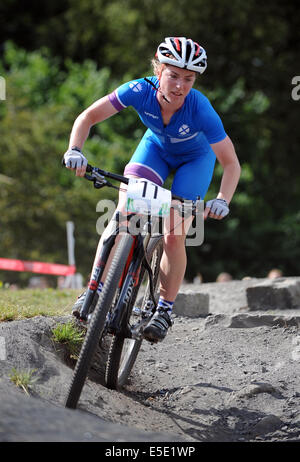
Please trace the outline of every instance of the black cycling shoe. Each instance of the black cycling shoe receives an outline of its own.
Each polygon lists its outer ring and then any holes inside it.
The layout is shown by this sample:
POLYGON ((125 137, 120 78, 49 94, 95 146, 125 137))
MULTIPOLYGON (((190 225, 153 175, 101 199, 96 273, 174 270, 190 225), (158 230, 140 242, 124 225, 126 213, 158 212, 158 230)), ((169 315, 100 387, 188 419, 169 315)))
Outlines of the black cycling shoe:
POLYGON ((150 342, 155 343, 163 340, 166 336, 169 328, 172 324, 171 319, 166 309, 159 307, 156 311, 147 325, 144 330, 144 338, 150 342))
MULTIPOLYGON (((72 315, 79 319, 80 317, 81 308, 82 308, 85 299, 86 293, 86 291, 82 293, 82 294, 78 296, 77 300, 74 305, 72 309, 72 315)), ((93 303, 92 303, 90 312, 92 312, 93 311, 95 307, 99 297, 98 293, 96 293, 94 297, 93 303)))

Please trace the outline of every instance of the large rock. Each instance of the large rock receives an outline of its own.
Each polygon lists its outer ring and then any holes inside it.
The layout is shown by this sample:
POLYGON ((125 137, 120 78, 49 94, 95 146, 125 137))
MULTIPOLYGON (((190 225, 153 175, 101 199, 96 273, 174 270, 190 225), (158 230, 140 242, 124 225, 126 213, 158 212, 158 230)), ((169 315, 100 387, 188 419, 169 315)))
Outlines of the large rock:
POLYGON ((245 311, 248 310, 247 305, 246 289, 249 287, 255 286, 265 279, 252 278, 248 278, 244 280, 234 280, 225 282, 193 284, 183 284, 179 293, 186 293, 190 292, 197 293, 197 298, 201 294, 207 294, 209 297, 209 310, 210 314, 215 314, 224 313, 231 314, 235 312, 245 311))
POLYGON ((178 294, 175 301, 174 306, 173 312, 178 315, 182 316, 195 317, 206 317, 209 313, 209 294, 196 290, 182 289, 178 294))
POLYGON ((291 277, 289 278, 280 278, 272 280, 266 280, 246 289, 247 303, 249 311, 264 310, 276 310, 295 309, 300 308, 300 277, 291 277))
POLYGON ((285 328, 292 327, 300 328, 300 313, 295 313, 292 315, 286 315, 281 312, 277 314, 267 314, 256 312, 258 313, 244 313, 228 315, 220 314, 212 314, 205 319, 204 329, 210 329, 216 327, 216 325, 222 326, 228 328, 254 328, 263 326, 274 327, 281 327, 285 328))

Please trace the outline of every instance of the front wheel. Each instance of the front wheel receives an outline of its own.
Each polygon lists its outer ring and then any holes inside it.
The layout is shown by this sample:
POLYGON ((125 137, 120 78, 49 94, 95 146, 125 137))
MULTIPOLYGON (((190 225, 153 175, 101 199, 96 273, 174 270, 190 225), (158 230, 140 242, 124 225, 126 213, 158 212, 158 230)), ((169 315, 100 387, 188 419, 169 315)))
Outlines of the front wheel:
POLYGON ((72 381, 65 404, 66 408, 76 408, 83 387, 93 359, 100 341, 102 337, 106 322, 107 315, 117 296, 119 286, 119 282, 121 278, 129 255, 133 244, 133 239, 131 235, 126 234, 121 237, 110 266, 104 286, 92 316, 91 321, 86 334, 74 372, 72 381))
MULTIPOLYGON (((127 321, 134 338, 126 338, 121 334, 113 335, 108 355, 105 379, 107 387, 113 389, 121 388, 126 382, 130 374, 142 344, 142 333, 143 329, 148 322, 152 313, 151 309, 153 305, 150 294, 150 288, 149 275, 144 266, 142 266, 138 283, 133 293, 128 311, 127 321), (149 309, 147 314, 147 307, 149 309)), ((163 251, 163 242, 162 235, 151 237, 147 250, 147 258, 151 267, 153 275, 153 285, 157 302, 158 295, 157 291, 159 283, 159 279, 160 263, 163 251)))

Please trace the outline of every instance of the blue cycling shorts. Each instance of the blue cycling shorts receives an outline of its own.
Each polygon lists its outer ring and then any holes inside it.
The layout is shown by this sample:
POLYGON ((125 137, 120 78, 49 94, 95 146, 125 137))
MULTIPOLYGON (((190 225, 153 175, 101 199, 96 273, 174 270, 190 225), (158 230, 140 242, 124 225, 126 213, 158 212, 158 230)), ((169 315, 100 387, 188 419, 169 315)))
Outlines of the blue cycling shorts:
POLYGON ((181 155, 171 154, 164 151, 155 141, 151 136, 151 130, 147 131, 139 144, 130 161, 125 168, 124 175, 133 175, 147 179, 161 186, 163 185, 169 174, 175 170, 171 191, 175 194, 189 200, 195 200, 198 198, 204 199, 212 179, 216 158, 215 154, 210 147, 204 151, 195 151, 181 155))

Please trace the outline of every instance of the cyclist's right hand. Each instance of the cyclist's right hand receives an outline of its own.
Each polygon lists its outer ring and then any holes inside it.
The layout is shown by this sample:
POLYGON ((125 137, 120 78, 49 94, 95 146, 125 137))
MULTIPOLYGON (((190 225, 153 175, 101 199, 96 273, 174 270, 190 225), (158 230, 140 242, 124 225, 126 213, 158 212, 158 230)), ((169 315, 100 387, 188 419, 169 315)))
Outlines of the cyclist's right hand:
POLYGON ((84 176, 88 162, 87 160, 79 148, 75 147, 71 147, 73 148, 67 150, 63 157, 63 160, 66 167, 73 170, 77 169, 76 170, 76 175, 79 176, 84 176))

